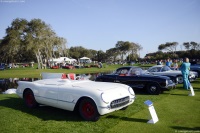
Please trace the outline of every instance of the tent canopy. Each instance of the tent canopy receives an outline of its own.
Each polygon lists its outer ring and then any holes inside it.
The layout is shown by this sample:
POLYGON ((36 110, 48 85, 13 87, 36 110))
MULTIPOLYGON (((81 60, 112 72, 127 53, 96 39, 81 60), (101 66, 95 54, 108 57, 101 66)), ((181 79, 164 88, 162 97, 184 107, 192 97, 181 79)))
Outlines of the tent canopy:
POLYGON ((83 63, 83 62, 87 63, 91 63, 91 62, 90 58, 86 57, 82 57, 81 59, 80 57, 80 62, 83 63))
POLYGON ((86 57, 83 57, 79 59, 83 60, 90 60, 90 58, 86 57))

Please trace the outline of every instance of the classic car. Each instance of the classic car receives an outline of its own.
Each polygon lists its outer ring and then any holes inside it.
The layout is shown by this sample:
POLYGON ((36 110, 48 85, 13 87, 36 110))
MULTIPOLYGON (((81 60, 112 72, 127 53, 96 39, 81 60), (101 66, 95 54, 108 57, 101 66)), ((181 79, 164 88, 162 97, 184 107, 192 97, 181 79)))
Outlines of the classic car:
POLYGON ((131 87, 122 84, 116 83, 105 83, 97 82, 89 80, 71 80, 63 77, 67 77, 62 75, 63 78, 53 78, 53 77, 35 81, 31 82, 19 81, 16 93, 18 94, 18 96, 24 99, 26 105, 30 108, 34 108, 41 104, 42 105, 46 105, 66 110, 73 111, 77 110, 82 118, 87 121, 97 121, 101 115, 107 114, 120 109, 125 109, 134 102, 135 98, 135 94, 131 87))
POLYGON ((190 69, 190 71, 194 71, 198 73, 198 77, 200 77, 200 64, 191 64, 190 69))
POLYGON ((126 67, 121 67, 117 69, 114 73, 110 74, 101 75, 96 78, 95 81, 108 82, 115 82, 129 85, 130 87, 139 89, 146 89, 146 90, 149 94, 153 94, 153 95, 157 94, 157 95, 161 93, 162 91, 169 90, 173 88, 175 88, 175 84, 169 77, 163 76, 149 75, 151 74, 144 74, 142 69, 140 67, 130 66, 124 66, 126 67))
POLYGON ((4 63, 0 63, 0 70, 5 70, 5 64, 4 63))
POLYGON ((55 66, 57 65, 53 66, 52 65, 51 69, 59 69, 59 66, 55 66))
POLYGON ((65 65, 67 66, 62 66, 63 69, 75 69, 75 66, 71 65, 65 65))
MULTIPOLYGON (((163 65, 157 65, 150 67, 147 71, 146 69, 146 73, 149 73, 155 75, 169 76, 173 76, 177 77, 178 83, 183 83, 183 79, 181 71, 177 70, 173 70, 167 66, 163 65)), ((198 76, 198 73, 193 71, 190 71, 189 78, 190 81, 194 81, 198 76)))

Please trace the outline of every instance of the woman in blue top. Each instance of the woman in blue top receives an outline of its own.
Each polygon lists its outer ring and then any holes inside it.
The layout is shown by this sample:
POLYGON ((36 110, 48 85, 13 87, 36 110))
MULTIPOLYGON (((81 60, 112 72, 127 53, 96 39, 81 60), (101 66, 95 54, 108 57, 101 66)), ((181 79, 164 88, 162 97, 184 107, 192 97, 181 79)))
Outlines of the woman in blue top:
POLYGON ((184 89, 189 89, 190 87, 190 83, 188 78, 189 74, 190 66, 189 59, 188 58, 184 58, 183 62, 180 67, 181 73, 182 71, 183 79, 183 85, 184 89))

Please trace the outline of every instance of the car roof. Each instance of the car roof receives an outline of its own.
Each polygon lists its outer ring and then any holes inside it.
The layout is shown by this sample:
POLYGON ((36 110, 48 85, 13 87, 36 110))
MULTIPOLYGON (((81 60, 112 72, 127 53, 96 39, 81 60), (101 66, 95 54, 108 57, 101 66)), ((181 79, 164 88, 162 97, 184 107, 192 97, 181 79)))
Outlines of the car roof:
POLYGON ((151 68, 156 67, 163 67, 165 65, 154 65, 156 66, 152 66, 151 68))
POLYGON ((137 66, 122 66, 124 67, 120 67, 116 69, 124 69, 137 68, 141 68, 137 66))

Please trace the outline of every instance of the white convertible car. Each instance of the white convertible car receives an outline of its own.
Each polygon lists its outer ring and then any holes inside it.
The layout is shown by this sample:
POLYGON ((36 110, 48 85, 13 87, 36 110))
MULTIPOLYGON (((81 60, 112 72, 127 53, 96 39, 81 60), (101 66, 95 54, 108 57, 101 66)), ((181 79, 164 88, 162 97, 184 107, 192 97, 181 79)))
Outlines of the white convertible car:
MULTIPOLYGON (((177 70, 173 70, 167 66, 163 65, 156 65, 152 67, 151 66, 148 70, 144 71, 149 74, 157 75, 168 76, 173 76, 177 78, 178 83, 183 83, 183 79, 181 71, 177 70)), ((194 81, 198 76, 198 73, 193 71, 190 71, 189 78, 190 81, 194 81)))
POLYGON ((132 88, 126 85, 117 83, 98 82, 87 80, 72 80, 64 78, 55 78, 55 76, 50 77, 52 78, 47 78, 31 82, 23 81, 19 81, 18 84, 17 93, 20 97, 24 99, 26 105, 30 108, 36 108, 39 104, 46 105, 63 109, 71 111, 78 110, 80 115, 84 120, 91 121, 97 121, 100 116, 117 110, 124 109, 133 103, 135 99, 135 94, 132 88))

